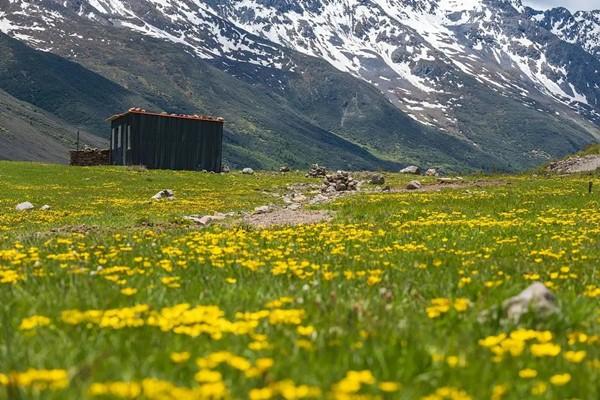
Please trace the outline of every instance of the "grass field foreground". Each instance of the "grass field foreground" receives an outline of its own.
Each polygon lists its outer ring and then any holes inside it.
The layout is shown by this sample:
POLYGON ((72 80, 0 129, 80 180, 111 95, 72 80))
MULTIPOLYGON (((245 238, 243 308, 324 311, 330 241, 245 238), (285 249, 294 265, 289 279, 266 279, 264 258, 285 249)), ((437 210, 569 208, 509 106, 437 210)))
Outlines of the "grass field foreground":
MULTIPOLYGON (((15 399, 409 399, 599 399, 600 327, 598 264, 600 260, 600 193, 587 193, 590 176, 550 177, 528 176, 469 178, 463 188, 426 192, 359 193, 322 206, 336 213, 332 223, 263 229, 234 225, 199 229, 181 221, 182 215, 245 210, 275 202, 291 183, 311 181, 298 174, 223 175, 132 170, 121 168, 73 168, 22 163, 0 163, 0 398, 15 399), (536 281, 542 282, 558 296, 561 313, 545 320, 530 314, 516 326, 502 318, 501 303, 536 281), (52 211, 16 212, 13 207, 21 201, 52 205, 52 211), (147 199, 165 187, 176 190, 176 201, 155 203, 147 199)), ((393 190, 402 187, 410 177, 387 175, 393 190)))

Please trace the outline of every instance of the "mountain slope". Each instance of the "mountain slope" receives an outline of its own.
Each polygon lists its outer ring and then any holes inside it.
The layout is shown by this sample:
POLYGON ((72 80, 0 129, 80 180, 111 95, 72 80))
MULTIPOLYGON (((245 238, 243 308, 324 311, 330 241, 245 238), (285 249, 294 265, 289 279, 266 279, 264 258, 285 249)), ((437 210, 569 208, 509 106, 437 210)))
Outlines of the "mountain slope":
MULTIPOLYGON (((64 163, 68 162, 69 150, 76 149, 76 128, 38 108, 14 98, 0 89, 0 159, 5 159, 27 161, 40 161, 64 163)), ((106 141, 94 135, 80 131, 80 143, 82 147, 86 145, 93 147, 106 147, 106 141)))
POLYGON ((600 10, 592 11, 580 11, 572 14, 568 9, 562 7, 558 7, 544 11, 537 11, 530 8, 527 11, 532 20, 536 22, 562 39, 570 43, 577 44, 594 56, 600 58, 600 10))
POLYGON ((162 109, 219 114, 227 118, 229 159, 233 164, 248 163, 257 166, 273 166, 283 161, 298 166, 321 160, 342 168, 395 167, 393 162, 438 164, 447 168, 522 169, 574 151, 599 139, 600 60, 577 43, 570 43, 550 30, 517 0, 343 0, 267 0, 135 0, 50 0, 34 1, 0 0, 0 29, 37 48, 70 58, 162 109), (100 29, 105 33, 99 39, 95 33, 100 29))

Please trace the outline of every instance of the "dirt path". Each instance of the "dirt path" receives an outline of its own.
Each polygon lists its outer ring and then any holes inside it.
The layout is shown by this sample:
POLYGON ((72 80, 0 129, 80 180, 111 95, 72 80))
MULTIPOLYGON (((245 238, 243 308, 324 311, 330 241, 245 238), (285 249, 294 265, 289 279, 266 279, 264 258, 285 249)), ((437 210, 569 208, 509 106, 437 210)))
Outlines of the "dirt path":
POLYGON ((284 209, 277 209, 268 213, 262 214, 251 214, 243 218, 243 222, 258 228, 268 228, 274 226, 294 226, 306 224, 313 224, 330 221, 332 219, 332 215, 329 211, 313 210, 306 210, 302 209, 296 210, 284 209))

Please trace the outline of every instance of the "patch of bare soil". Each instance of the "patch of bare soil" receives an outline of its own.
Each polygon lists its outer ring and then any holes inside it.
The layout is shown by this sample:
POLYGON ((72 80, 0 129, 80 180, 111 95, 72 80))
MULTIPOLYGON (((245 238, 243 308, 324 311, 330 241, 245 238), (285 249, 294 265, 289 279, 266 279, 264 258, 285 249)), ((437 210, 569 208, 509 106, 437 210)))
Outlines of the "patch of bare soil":
POLYGON ((332 218, 332 214, 327 211, 306 210, 302 209, 295 210, 287 209, 277 209, 267 213, 246 215, 243 219, 243 222, 258 228, 268 228, 274 226, 293 226, 309 224, 313 224, 330 221, 332 218))

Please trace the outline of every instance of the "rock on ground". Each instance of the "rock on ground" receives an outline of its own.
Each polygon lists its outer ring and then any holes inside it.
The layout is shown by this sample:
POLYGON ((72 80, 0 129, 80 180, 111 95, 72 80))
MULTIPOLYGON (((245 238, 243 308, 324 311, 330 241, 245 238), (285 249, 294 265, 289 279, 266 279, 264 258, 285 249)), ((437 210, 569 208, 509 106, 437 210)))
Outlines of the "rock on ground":
POLYGON ((433 168, 429 168, 425 173, 426 176, 439 176, 437 169, 433 168))
POLYGON ((503 305, 503 309, 507 319, 514 323, 518 323, 522 316, 527 313, 531 312, 540 317, 545 317, 559 312, 559 308, 557 300, 554 294, 543 284, 539 282, 535 282, 523 291, 517 295, 504 301, 503 305))
POLYGON ((322 192, 327 193, 340 192, 349 191, 353 191, 357 190, 358 186, 358 181, 351 177, 349 173, 345 171, 337 171, 336 174, 326 176, 323 182, 322 192))
POLYGON ((33 204, 30 202, 26 201, 19 204, 14 208, 18 211, 24 212, 22 211, 29 211, 34 209, 35 208, 33 204))
POLYGON ((418 181, 414 180, 416 181, 412 181, 407 184, 406 189, 411 190, 418 190, 422 188, 422 184, 418 181))
POLYGON ((325 167, 320 166, 317 164, 313 164, 306 175, 306 177, 318 178, 326 176, 328 171, 325 167))
POLYGON ((259 206, 261 207, 256 207, 254 210, 254 214, 258 215, 259 214, 265 214, 271 212, 272 210, 270 206, 259 206))
POLYGON ((42 205, 44 206, 40 207, 40 210, 43 211, 47 211, 51 209, 51 206, 49 205, 42 205))
POLYGON ((385 184, 385 178, 383 175, 379 174, 372 174, 369 178, 369 183, 373 185, 381 185, 385 184))
POLYGON ((251 168, 245 168, 242 170, 242 174, 248 175, 252 175, 256 172, 251 168))
POLYGON ((413 174, 418 175, 421 173, 421 169, 417 166, 411 165, 413 166, 409 166, 401 170, 400 169, 400 173, 405 174, 413 174))
POLYGON ((164 189, 159 192, 153 196, 152 195, 152 199, 157 201, 162 200, 172 200, 175 198, 174 191, 170 189, 164 189))

